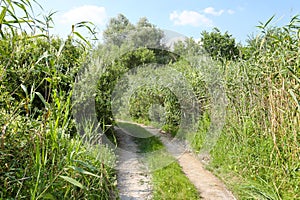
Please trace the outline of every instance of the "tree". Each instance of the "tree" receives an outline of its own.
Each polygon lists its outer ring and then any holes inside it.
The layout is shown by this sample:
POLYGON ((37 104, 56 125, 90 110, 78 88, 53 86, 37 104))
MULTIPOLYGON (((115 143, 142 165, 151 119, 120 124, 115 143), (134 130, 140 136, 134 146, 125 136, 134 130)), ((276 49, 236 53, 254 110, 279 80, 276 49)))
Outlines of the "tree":
POLYGON ((179 41, 174 44, 174 48, 173 52, 179 55, 199 55, 203 53, 203 49, 199 43, 200 42, 196 42, 193 38, 185 38, 185 40, 183 41, 179 41))
POLYGON ((147 47, 154 48, 161 47, 161 40, 163 39, 164 35, 163 31, 159 29, 154 25, 149 22, 147 18, 142 18, 138 21, 136 25, 133 25, 123 14, 119 14, 116 18, 112 18, 103 34, 104 42, 107 44, 111 44, 120 47, 123 45, 130 45, 137 48, 140 47, 147 47))
POLYGON ((119 14, 116 18, 111 18, 106 29, 103 33, 104 42, 109 44, 113 44, 119 46, 119 48, 130 31, 134 29, 134 26, 130 22, 123 14, 119 14))
POLYGON ((203 31, 201 34, 202 36, 201 40, 203 48, 205 49, 207 53, 215 59, 223 61, 226 60, 232 60, 236 59, 239 55, 239 50, 235 42, 235 39, 227 32, 226 31, 223 35, 218 28, 214 28, 212 32, 203 31))
POLYGON ((161 47, 161 40, 163 39, 164 35, 163 31, 157 28, 156 27, 156 26, 150 23, 147 18, 143 17, 145 18, 141 18, 137 23, 135 27, 135 30, 130 37, 131 37, 130 40, 134 42, 136 48, 137 47, 144 47, 157 48, 161 47))

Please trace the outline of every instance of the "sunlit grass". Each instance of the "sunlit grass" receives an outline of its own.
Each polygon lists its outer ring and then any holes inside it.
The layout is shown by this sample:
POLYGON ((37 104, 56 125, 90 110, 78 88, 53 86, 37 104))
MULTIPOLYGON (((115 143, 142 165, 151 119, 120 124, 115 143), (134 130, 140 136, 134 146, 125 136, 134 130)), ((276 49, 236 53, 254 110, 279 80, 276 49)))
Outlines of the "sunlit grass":
MULTIPOLYGON (((299 186, 300 178, 300 151, 299 147, 300 119, 299 104, 300 100, 299 41, 298 31, 300 26, 299 21, 299 16, 295 16, 287 26, 270 28, 267 26, 269 22, 260 25, 261 34, 249 42, 248 50, 252 52, 248 59, 229 62, 224 66, 224 80, 226 84, 226 94, 229 101, 227 107, 226 122, 217 144, 211 152, 212 158, 209 168, 220 176, 224 178, 240 199, 299 199, 300 190, 299 186)), ((209 119, 203 118, 198 132, 191 143, 196 152, 202 147, 197 139, 203 137, 203 125, 210 123, 209 119)))
POLYGON ((141 134, 150 136, 146 138, 135 138, 135 140, 141 153, 149 154, 159 150, 161 150, 159 154, 152 155, 149 157, 145 156, 145 161, 152 173, 153 194, 153 198, 158 200, 163 199, 200 199, 199 194, 194 186, 185 175, 182 171, 180 166, 175 159, 171 155, 167 153, 161 141, 143 128, 137 125, 126 123, 120 123, 122 128, 126 129, 125 130, 138 135, 141 134))
POLYGON ((45 17, 43 22, 30 16, 37 16, 32 11, 34 1, 11 1, 5 0, 1 2, 0 27, 0 199, 100 199, 104 200, 117 197, 114 168, 116 161, 114 153, 109 149, 103 146, 88 144, 77 132, 71 111, 73 104, 72 99, 72 89, 76 74, 89 52, 89 43, 78 32, 70 34, 66 40, 50 35, 49 27, 52 26, 52 13, 45 17), (25 23, 31 32, 24 28, 25 23), (23 13, 28 17, 19 17, 23 13))

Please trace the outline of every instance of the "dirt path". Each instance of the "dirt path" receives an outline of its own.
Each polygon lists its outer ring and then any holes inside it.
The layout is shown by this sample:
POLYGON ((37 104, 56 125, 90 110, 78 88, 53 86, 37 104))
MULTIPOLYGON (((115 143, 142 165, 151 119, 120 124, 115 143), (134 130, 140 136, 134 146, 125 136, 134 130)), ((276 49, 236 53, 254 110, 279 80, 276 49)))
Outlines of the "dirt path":
POLYGON ((139 157, 137 153, 137 147, 133 140, 132 136, 123 132, 119 129, 117 129, 117 138, 118 136, 120 150, 117 152, 118 156, 118 164, 117 169, 118 173, 117 182, 121 200, 144 200, 151 199, 152 188, 151 187, 151 180, 150 176, 145 167, 140 161, 139 157))
POLYGON ((182 168, 183 171, 190 180, 197 188, 201 195, 202 199, 207 200, 234 200, 236 199, 231 192, 227 190, 224 184, 215 176, 209 171, 205 169, 199 158, 197 158, 191 153, 186 152, 183 145, 179 141, 175 141, 169 142, 173 139, 166 135, 160 134, 159 129, 151 128, 153 127, 141 126, 154 135, 158 135, 163 143, 166 147, 167 151, 171 154, 177 159, 179 164, 182 168))
MULTIPOLYGON (((201 160, 191 153, 187 152, 183 144, 179 141, 175 141, 169 136, 165 134, 161 134, 159 129, 138 124, 154 135, 159 136, 161 140, 166 147, 167 151, 176 158, 183 171, 198 190, 201 195, 201 198, 205 200, 234 200, 236 199, 230 191, 226 189, 225 185, 215 176, 209 171, 205 169, 201 160)), ((118 129, 118 138, 121 151, 118 152, 119 157, 118 172, 118 186, 120 193, 121 200, 134 199, 132 200, 141 199, 151 199, 151 194, 152 190, 151 185, 151 179, 144 165, 139 161, 140 159, 137 153, 137 146, 134 142, 132 136, 131 136, 118 129)))

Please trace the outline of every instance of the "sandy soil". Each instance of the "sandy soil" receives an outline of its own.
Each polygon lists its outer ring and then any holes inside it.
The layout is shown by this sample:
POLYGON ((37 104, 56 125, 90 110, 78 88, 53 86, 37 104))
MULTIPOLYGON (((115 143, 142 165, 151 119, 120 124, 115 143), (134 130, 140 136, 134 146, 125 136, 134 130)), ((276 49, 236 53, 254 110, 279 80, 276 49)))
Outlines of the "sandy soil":
MULTIPOLYGON (((154 128, 141 125, 144 128, 153 134, 159 136, 161 140, 166 147, 167 151, 176 158, 183 171, 190 180, 196 187, 201 195, 201 199, 208 200, 234 200, 236 199, 220 180, 209 171, 204 168, 204 165, 199 158, 199 157, 186 150, 183 143, 180 141, 172 139, 168 134, 161 134, 159 129, 154 128)), ((121 199, 151 199, 151 179, 144 165, 139 160, 139 156, 137 153, 137 147, 131 136, 119 130, 119 134, 118 136, 120 143, 120 148, 125 149, 119 152, 118 179, 118 185, 120 192, 121 199)))
POLYGON ((117 135, 119 142, 119 149, 117 153, 118 157, 118 164, 117 169, 118 173, 117 182, 121 200, 144 200, 151 199, 152 188, 151 185, 151 178, 146 168, 140 161, 139 155, 137 153, 137 147, 133 140, 132 136, 125 133, 119 129, 117 129, 118 135, 117 135))

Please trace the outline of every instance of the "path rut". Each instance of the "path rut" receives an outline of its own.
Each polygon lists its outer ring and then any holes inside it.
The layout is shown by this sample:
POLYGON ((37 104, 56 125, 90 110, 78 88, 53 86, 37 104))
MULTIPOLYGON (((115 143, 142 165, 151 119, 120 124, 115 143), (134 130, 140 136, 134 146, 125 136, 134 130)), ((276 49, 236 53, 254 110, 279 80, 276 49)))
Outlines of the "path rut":
MULTIPOLYGON (((166 134, 161 134, 159 129, 134 123, 144 128, 151 133, 159 137, 165 146, 167 151, 176 158, 184 173, 195 186, 200 193, 201 199, 208 200, 237 200, 234 196, 218 178, 209 171, 205 169, 203 164, 198 157, 191 153, 187 152, 182 142, 174 140, 166 134)), ((120 143, 120 148, 125 150, 118 153, 119 157, 118 174, 118 187, 120 191, 121 200, 134 199, 151 199, 152 188, 151 187, 151 178, 144 165, 140 161, 139 155, 137 153, 137 146, 130 135, 118 130, 119 134, 118 135, 120 143)))
POLYGON ((151 199, 152 188, 151 185, 151 178, 148 171, 145 167, 140 161, 139 155, 137 153, 137 147, 132 137, 121 130, 117 128, 117 137, 119 141, 119 149, 117 153, 118 157, 118 163, 117 170, 118 174, 117 181, 118 185, 119 193, 121 200, 146 200, 151 199))

